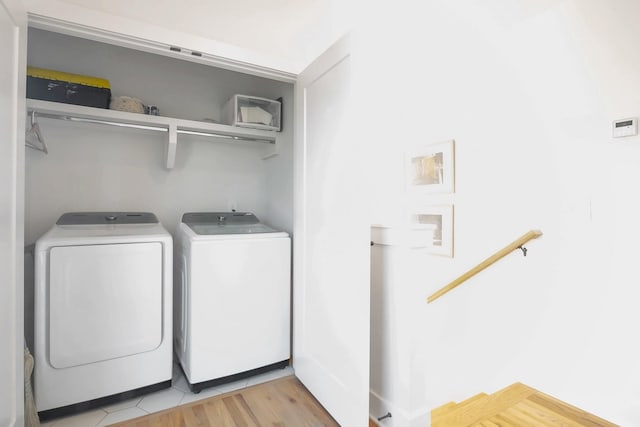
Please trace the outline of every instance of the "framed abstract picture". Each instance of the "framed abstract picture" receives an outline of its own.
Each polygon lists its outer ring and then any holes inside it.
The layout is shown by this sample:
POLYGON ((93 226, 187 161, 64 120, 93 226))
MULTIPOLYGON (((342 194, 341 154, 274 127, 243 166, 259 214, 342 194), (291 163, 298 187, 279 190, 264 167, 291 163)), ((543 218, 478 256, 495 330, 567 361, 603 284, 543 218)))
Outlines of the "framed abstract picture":
POLYGON ((410 193, 453 193, 455 190, 455 143, 453 139, 440 143, 418 147, 408 152, 406 157, 407 185, 410 193))
POLYGON ((432 254, 453 257, 454 226, 453 215, 453 205, 436 205, 432 206, 421 206, 413 208, 410 215, 410 225, 412 233, 417 236, 421 236, 422 244, 418 246, 424 247, 432 254))

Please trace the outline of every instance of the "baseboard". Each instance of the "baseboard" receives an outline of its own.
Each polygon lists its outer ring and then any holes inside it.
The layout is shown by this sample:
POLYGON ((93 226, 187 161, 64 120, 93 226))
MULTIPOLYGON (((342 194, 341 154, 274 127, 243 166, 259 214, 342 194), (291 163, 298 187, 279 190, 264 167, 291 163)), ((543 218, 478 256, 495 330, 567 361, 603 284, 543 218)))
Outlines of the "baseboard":
POLYGON ((370 389, 370 417, 379 427, 427 427, 431 425, 430 414, 430 410, 428 409, 413 412, 407 411, 390 401, 380 396, 370 389), (377 422, 378 418, 383 416, 388 413, 392 413, 390 417, 377 422))

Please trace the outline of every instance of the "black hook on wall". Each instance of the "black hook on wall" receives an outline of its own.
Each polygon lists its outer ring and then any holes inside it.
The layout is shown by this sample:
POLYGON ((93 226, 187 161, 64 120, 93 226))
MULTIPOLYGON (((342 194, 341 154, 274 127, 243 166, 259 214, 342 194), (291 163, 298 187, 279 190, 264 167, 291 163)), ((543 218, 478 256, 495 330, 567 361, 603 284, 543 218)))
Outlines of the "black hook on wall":
POLYGON ((383 416, 380 417, 376 420, 381 421, 385 419, 393 417, 391 416, 393 415, 389 412, 383 416))

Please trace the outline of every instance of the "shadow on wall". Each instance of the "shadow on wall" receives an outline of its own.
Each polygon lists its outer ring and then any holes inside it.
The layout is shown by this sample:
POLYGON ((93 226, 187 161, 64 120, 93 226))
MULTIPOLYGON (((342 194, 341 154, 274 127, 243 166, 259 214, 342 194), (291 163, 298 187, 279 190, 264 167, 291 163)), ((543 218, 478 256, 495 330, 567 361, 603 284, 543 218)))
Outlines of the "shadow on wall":
POLYGON ((33 244, 25 247, 24 258, 24 330, 25 342, 29 349, 33 349, 34 339, 34 283, 35 279, 34 274, 34 255, 35 245, 33 244))

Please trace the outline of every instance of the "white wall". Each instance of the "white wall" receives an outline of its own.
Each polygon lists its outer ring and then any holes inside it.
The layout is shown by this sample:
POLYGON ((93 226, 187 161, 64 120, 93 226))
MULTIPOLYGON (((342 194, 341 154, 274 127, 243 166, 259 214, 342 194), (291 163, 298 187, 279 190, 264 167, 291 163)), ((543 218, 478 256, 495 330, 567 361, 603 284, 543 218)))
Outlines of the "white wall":
POLYGON ((40 118, 39 120, 50 154, 26 150, 26 209, 25 244, 30 244, 51 227, 62 213, 70 211, 135 210, 154 212, 169 231, 173 233, 184 211, 228 210, 233 201, 239 210, 253 211, 265 223, 292 232, 292 169, 293 89, 292 85, 118 47, 110 46, 53 33, 31 29, 29 34, 28 65, 108 78, 113 95, 126 95, 141 98, 147 105, 158 105, 161 115, 198 120, 205 118, 220 119, 221 106, 234 93, 254 95, 273 99, 283 97, 283 131, 279 135, 278 156, 263 161, 266 149, 255 143, 229 143, 205 137, 179 136, 175 169, 167 170, 163 166, 166 134, 40 118))
POLYGON ((449 259, 413 252, 411 276, 385 282, 393 295, 383 302, 387 311, 412 314, 384 344, 406 343, 396 350, 411 370, 409 382, 403 372, 383 361, 372 369, 373 392, 389 399, 410 415, 452 400, 459 401, 481 391, 493 392, 518 380, 622 425, 640 425, 640 406, 635 399, 640 382, 640 349, 635 339, 640 312, 635 308, 639 275, 636 268, 640 205, 635 197, 639 180, 640 138, 611 139, 611 121, 640 114, 640 54, 633 44, 640 36, 636 20, 640 13, 640 3, 634 0, 596 1, 494 1, 481 3, 436 1, 420 7, 402 4, 381 12, 385 19, 370 23, 368 33, 372 48, 368 52, 372 90, 392 111, 382 109, 387 126, 378 126, 378 167, 381 178, 376 222, 401 222, 411 200, 405 196, 402 178, 403 152, 413 145, 456 139, 456 194, 422 197, 417 203, 455 204, 455 258, 449 259), (536 227, 544 232, 543 238, 530 244, 527 258, 514 254, 431 305, 408 303, 421 300, 526 231, 536 227), (396 22, 390 31, 380 32, 381 25, 396 22), (397 379, 393 388, 385 378, 397 379))

